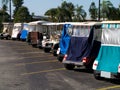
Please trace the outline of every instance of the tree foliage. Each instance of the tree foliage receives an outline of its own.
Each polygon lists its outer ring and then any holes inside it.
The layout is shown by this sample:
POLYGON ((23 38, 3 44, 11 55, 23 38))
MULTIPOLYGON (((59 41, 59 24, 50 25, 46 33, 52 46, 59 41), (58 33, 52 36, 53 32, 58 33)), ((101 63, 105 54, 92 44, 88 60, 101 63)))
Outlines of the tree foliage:
POLYGON ((54 21, 52 22, 56 21, 56 17, 58 10, 57 8, 51 8, 53 9, 49 9, 49 10, 45 12, 45 15, 50 16, 49 19, 49 21, 54 21))
MULTIPOLYGON (((63 1, 60 6, 59 6, 56 8, 52 8, 46 11, 44 15, 48 16, 50 21, 56 22, 60 22, 69 21, 67 22, 76 21, 82 21, 86 20, 86 18, 87 14, 82 5, 78 6, 80 5, 75 5, 71 2, 68 2, 64 0, 63 1)), ((2 5, 2 7, 5 5, 6 5, 6 11, 5 8, 1 10, 0 11, 0 15, 1 21, 8 21, 10 17, 10 16, 7 12, 7 6, 8 8, 7 4, 11 1, 12 1, 13 5, 15 8, 13 12, 13 17, 15 21, 16 22, 21 21, 22 23, 25 19, 28 22, 31 18, 33 16, 30 16, 29 11, 27 7, 22 6, 24 2, 24 0, 3 0, 1 1, 2 5), (28 17, 25 16, 28 15, 28 17)), ((100 9, 101 11, 100 16, 102 20, 120 20, 120 4, 118 7, 114 7, 112 3, 111 4, 110 0, 102 0, 101 4, 100 5, 101 8, 100 9)), ((98 17, 98 9, 95 4, 96 3, 92 2, 89 8, 89 16, 90 16, 92 20, 96 20, 98 17)), ((10 10, 9 8, 8 10, 10 10)))
POLYGON ((3 5, 2 9, 0 11, 0 22, 8 22, 9 20, 10 15, 7 13, 7 6, 5 5, 3 5))
POLYGON ((24 3, 23 0, 12 0, 13 4, 13 5, 15 8, 13 12, 14 12, 13 16, 15 19, 16 15, 16 14, 19 9, 22 5, 24 3))
POLYGON ((112 3, 108 0, 103 0, 101 4, 101 12, 102 12, 101 16, 103 19, 103 20, 107 19, 108 20, 120 20, 120 12, 119 7, 117 8, 114 7, 112 3))
POLYGON ((23 4, 24 3, 23 0, 12 0, 13 4, 14 7, 17 8, 21 7, 23 4))
POLYGON ((60 7, 59 5, 57 8, 53 9, 49 9, 49 10, 45 12, 45 15, 49 16, 49 18, 50 16, 52 20, 53 19, 54 21, 54 19, 59 22, 65 22, 65 21, 69 22, 74 21, 78 21, 85 20, 87 14, 86 13, 84 9, 83 10, 83 6, 78 6, 76 7, 72 4, 74 3, 63 1, 60 7))
POLYGON ((14 22, 29 22, 31 20, 31 16, 30 15, 27 7, 21 6, 18 10, 14 19, 14 22))
POLYGON ((81 6, 77 5, 75 9, 74 21, 80 22, 78 21, 84 21, 86 17, 87 14, 83 8, 82 4, 81 6))
POLYGON ((98 10, 94 2, 92 2, 90 6, 89 11, 90 17, 94 20, 98 19, 97 18, 97 13, 98 15, 97 10, 98 10))

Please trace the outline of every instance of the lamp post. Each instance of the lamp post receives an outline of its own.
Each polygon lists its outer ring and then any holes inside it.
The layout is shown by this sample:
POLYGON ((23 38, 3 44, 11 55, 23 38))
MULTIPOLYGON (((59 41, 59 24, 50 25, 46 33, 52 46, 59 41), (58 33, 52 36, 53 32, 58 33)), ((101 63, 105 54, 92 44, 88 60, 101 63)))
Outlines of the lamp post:
POLYGON ((98 16, 98 21, 100 21, 100 0, 99 1, 99 5, 98 16))

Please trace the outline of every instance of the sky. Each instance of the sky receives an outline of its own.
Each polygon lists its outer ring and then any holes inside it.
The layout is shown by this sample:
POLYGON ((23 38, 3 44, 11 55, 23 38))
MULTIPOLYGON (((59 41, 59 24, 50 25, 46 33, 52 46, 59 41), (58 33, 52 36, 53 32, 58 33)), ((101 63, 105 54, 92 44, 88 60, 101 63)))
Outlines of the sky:
MULTIPOLYGON (((64 1, 71 2, 75 5, 79 4, 77 5, 83 5, 83 9, 88 13, 88 10, 90 6, 91 2, 95 2, 97 8, 98 6, 98 4, 99 0, 33 0, 35 1, 31 0, 24 0, 24 6, 27 6, 31 14, 33 12, 36 14, 34 15, 39 15, 43 16, 45 12, 51 8, 56 8, 61 5, 62 2, 64 1)), ((120 0, 110 0, 114 6, 114 7, 118 7, 119 3, 120 5, 120 0)), ((102 3, 102 0, 101 1, 102 3)))
MULTIPOLYGON (((43 16, 46 11, 52 8, 57 8, 57 7, 62 5, 60 4, 64 1, 71 2, 75 5, 79 4, 77 5, 80 5, 78 6, 83 5, 83 9, 88 13, 86 14, 90 14, 88 12, 88 10, 90 6, 91 2, 95 2, 97 8, 98 6, 98 1, 100 0, 24 0, 24 4, 23 5, 27 7, 29 9, 30 15, 33 11, 35 14, 35 15, 39 15, 43 16)), ((120 0, 110 0, 114 6, 114 7, 118 7, 119 3, 120 5, 120 0)), ((12 6, 12 11, 14 9, 12 6)), ((1 0, 0 0, 0 4, 1 2, 1 0)), ((1 3, 0 5, 1 7, 1 3)), ((102 3, 102 0, 101 1, 102 3)))

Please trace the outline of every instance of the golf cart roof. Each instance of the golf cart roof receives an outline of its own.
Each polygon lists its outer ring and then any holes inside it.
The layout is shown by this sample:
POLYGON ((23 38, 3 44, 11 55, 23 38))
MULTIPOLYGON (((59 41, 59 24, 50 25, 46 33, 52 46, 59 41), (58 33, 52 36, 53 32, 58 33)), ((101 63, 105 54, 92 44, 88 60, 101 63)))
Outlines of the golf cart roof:
POLYGON ((120 25, 120 21, 103 21, 100 23, 107 24, 118 24, 119 23, 120 25))
POLYGON ((14 26, 21 26, 23 24, 21 23, 14 23, 14 26))
POLYGON ((32 25, 38 25, 49 21, 32 21, 34 22, 30 22, 27 24, 32 25))
POLYGON ((62 22, 46 22, 44 23, 41 24, 43 25, 49 26, 52 25, 50 26, 55 25, 64 25, 66 23, 62 22))
POLYGON ((101 25, 103 23, 99 22, 66 22, 66 24, 70 24, 76 26, 90 26, 97 25, 101 25))

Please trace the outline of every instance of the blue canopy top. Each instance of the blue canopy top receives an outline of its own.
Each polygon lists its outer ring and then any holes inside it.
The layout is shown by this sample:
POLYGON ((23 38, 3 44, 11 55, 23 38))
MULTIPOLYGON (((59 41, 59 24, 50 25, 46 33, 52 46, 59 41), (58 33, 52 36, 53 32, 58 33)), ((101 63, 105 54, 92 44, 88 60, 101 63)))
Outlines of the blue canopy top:
POLYGON ((72 25, 68 24, 64 24, 61 37, 60 42, 60 53, 62 54, 66 54, 67 50, 69 46, 70 39, 70 35, 68 33, 68 28, 72 25))
POLYGON ((22 29, 20 38, 23 39, 27 39, 28 31, 29 30, 23 30, 22 29))

